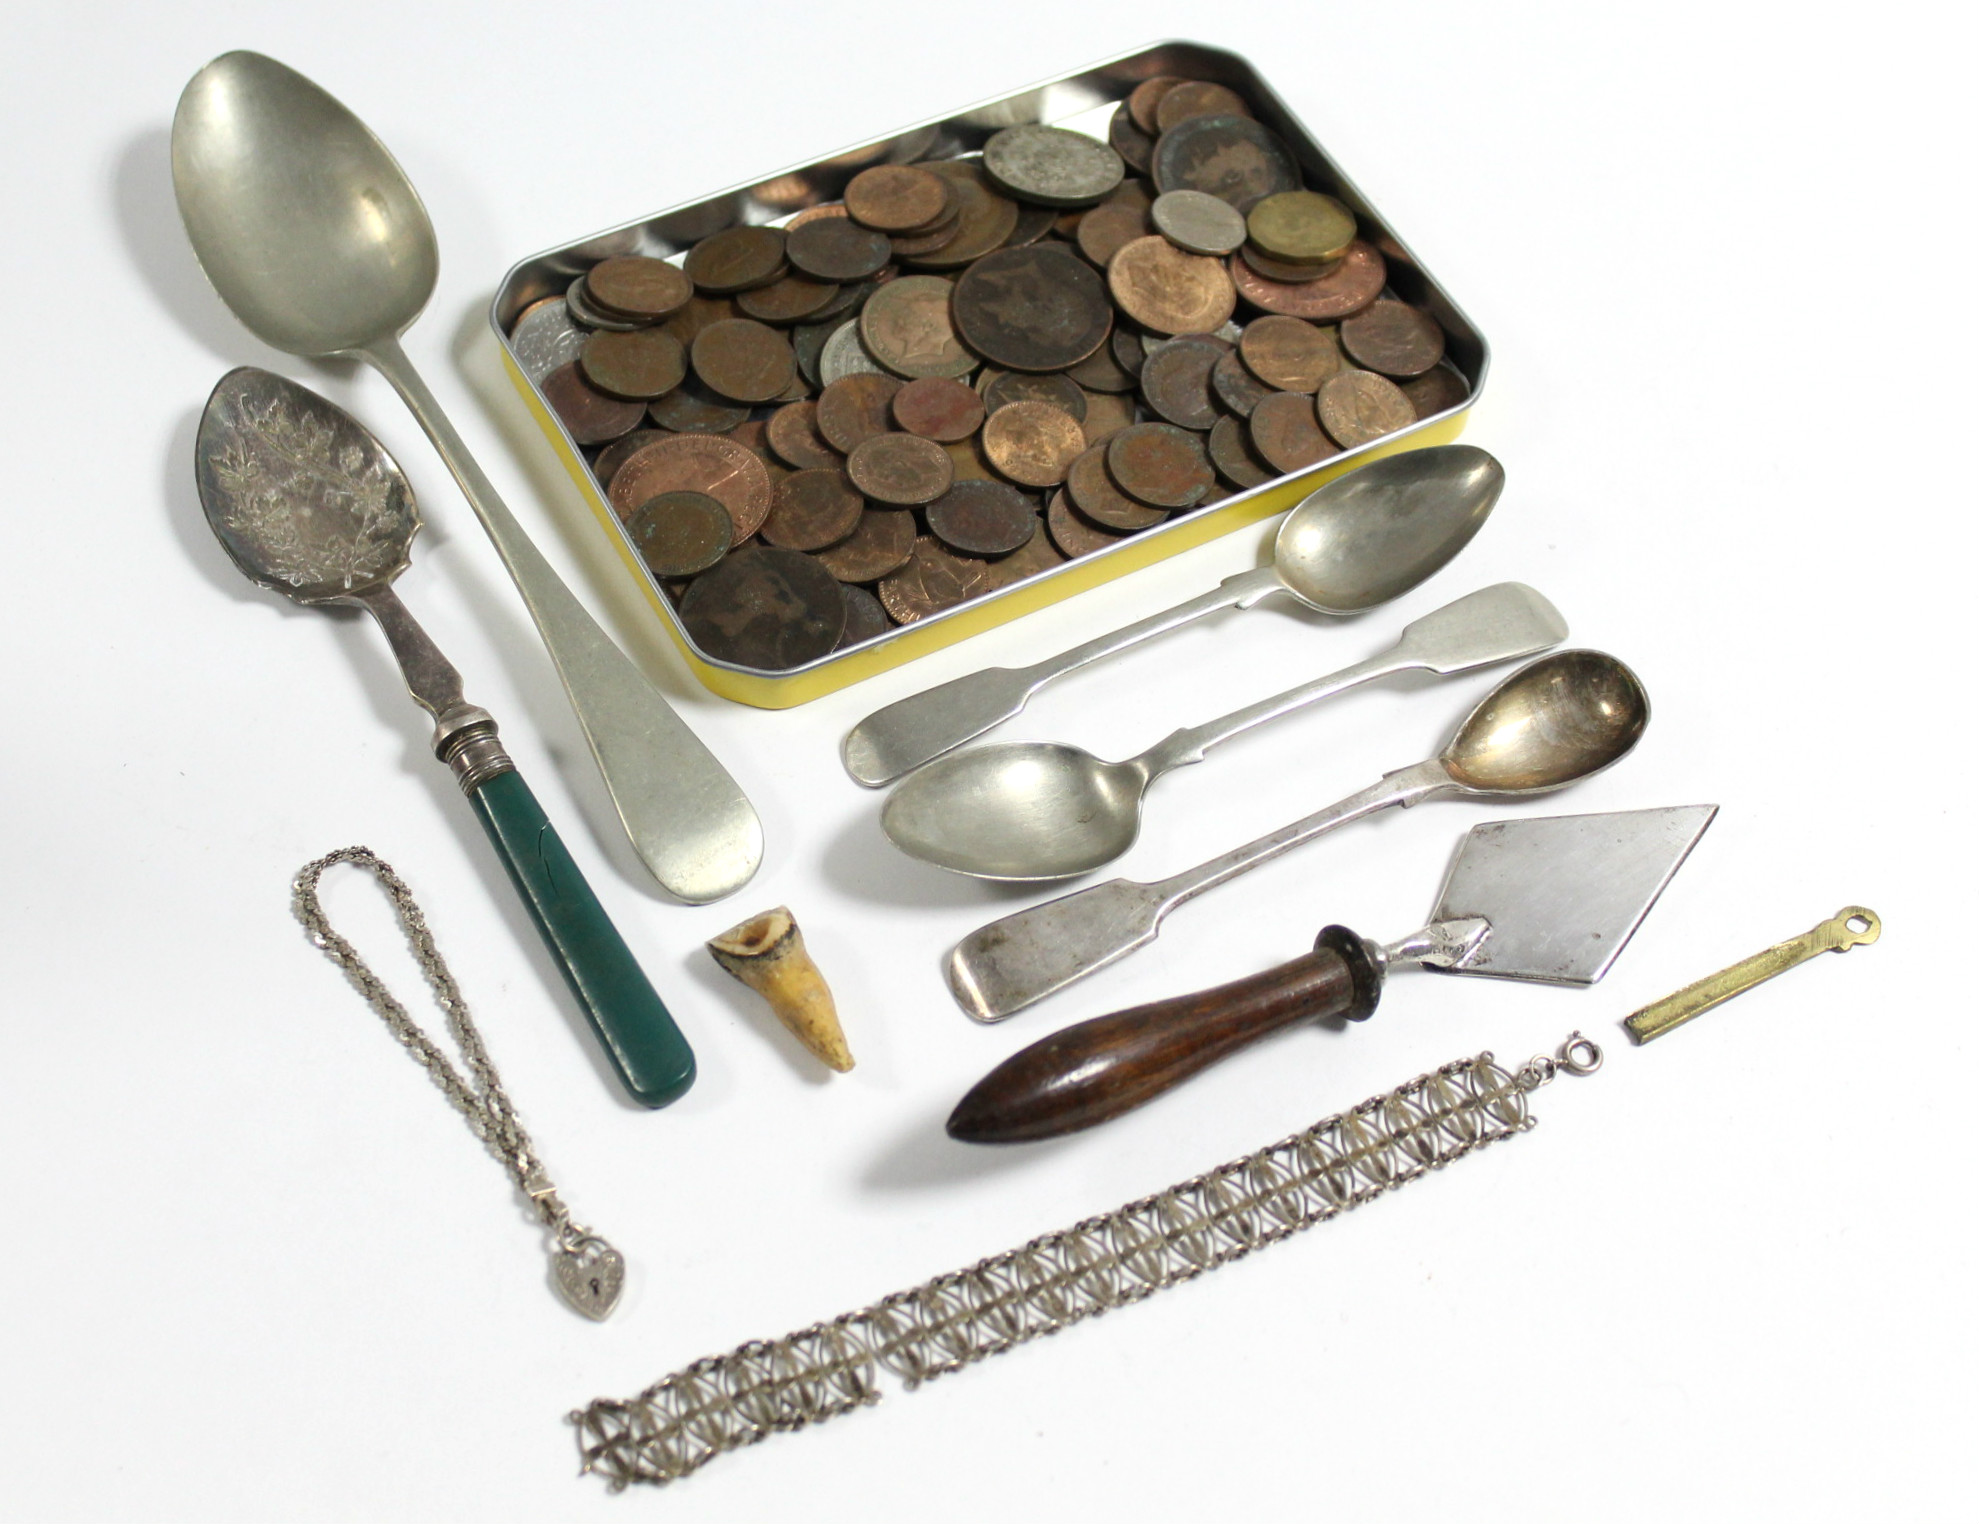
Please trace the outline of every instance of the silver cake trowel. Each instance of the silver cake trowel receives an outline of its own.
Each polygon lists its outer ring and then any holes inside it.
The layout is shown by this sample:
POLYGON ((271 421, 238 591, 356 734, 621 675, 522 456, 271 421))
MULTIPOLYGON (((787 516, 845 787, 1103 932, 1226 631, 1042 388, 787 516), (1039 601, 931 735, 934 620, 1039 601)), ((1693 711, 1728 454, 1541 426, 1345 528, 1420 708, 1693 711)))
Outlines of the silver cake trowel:
POLYGON ((1607 971, 1717 812, 1714 804, 1486 823, 1466 833, 1427 926, 1385 946, 1338 925, 1322 930, 1312 951, 1297 960, 1229 984, 1081 1022, 1023 1049, 991 1071, 960 1102, 946 1124, 950 1136, 969 1142, 1018 1142, 1057 1136, 1095 1125, 1135 1108, 1264 1035, 1308 1017, 1362 1020, 1374 1012, 1387 972, 1410 967, 1565 985, 1591 986, 1607 971))

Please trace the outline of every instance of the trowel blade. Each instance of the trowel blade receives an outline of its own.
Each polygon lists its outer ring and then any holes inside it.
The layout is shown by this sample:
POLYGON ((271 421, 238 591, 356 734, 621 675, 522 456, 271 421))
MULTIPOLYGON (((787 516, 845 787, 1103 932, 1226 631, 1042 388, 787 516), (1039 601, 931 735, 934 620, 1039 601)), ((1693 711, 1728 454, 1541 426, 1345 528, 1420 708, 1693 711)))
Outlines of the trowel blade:
POLYGON ((1432 920, 1437 922, 1482 916, 1491 928, 1475 949, 1448 972, 1563 984, 1592 985, 1604 975, 1718 811, 1714 804, 1492 822, 1471 829, 1452 864, 1432 920))

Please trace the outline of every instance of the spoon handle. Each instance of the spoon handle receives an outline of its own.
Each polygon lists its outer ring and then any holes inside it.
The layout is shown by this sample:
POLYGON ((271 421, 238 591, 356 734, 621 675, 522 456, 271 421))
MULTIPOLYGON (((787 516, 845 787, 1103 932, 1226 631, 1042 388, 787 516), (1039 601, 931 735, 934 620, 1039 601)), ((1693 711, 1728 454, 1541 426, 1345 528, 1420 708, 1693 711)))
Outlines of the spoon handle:
POLYGON ((603 632, 508 510, 395 340, 366 349, 364 356, 393 384, 436 447, 502 558, 550 653, 633 848, 665 889, 690 904, 716 900, 747 883, 761 861, 762 835, 757 814, 733 779, 628 657, 603 632))
POLYGON ((1218 719, 1172 733, 1135 759, 1146 771, 1149 781, 1172 769, 1202 761, 1209 749, 1256 727, 1350 689, 1420 665, 1394 649, 1260 701, 1218 719))
POLYGON ((1229 576, 1216 587, 1188 601, 1088 641, 1023 670, 1035 689, 1075 670, 1218 611, 1232 607, 1247 608, 1283 587, 1274 565, 1268 564, 1229 576))

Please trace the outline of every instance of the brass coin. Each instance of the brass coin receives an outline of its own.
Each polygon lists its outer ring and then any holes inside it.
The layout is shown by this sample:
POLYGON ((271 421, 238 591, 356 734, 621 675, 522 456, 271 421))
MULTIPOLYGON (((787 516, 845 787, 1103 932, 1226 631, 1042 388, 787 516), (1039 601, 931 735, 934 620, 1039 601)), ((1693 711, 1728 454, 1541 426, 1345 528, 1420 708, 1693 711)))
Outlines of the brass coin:
POLYGON ((1312 398, 1301 393, 1275 392, 1257 403, 1248 420, 1251 442, 1258 455, 1278 473, 1294 473, 1338 453, 1334 442, 1321 431, 1312 398))
POLYGON ((691 352, 695 374, 716 394, 742 402, 759 404, 773 400, 788 387, 796 375, 795 356, 787 340, 773 328, 745 317, 712 324, 695 339, 691 352))
POLYGON ((1159 133, 1157 114, 1160 99, 1170 91, 1188 81, 1176 76, 1157 76, 1137 84, 1125 103, 1131 119, 1141 131, 1152 136, 1159 133))
POLYGON ((959 481, 928 505, 925 516, 929 530, 951 549, 973 556, 999 556, 1016 550, 1032 537, 1039 522, 1033 502, 1007 484, 987 481, 959 481))
POLYGON ((636 452, 647 444, 667 436, 666 431, 656 428, 639 428, 604 446, 592 463, 593 475, 600 485, 608 488, 619 467, 636 452))
POLYGON ((1055 546, 1067 557, 1076 558, 1108 548, 1128 537, 1102 529, 1081 517, 1072 506, 1067 493, 1061 490, 1052 495, 1045 516, 1047 531, 1055 546))
POLYGON ((1130 396, 1111 393, 1089 393, 1086 397, 1086 414, 1081 423, 1082 435, 1088 447, 1106 442, 1115 434, 1136 421, 1137 414, 1134 399, 1130 396))
POLYGON ((1087 392, 1118 393, 1132 392, 1136 383, 1136 375, 1126 370, 1119 362, 1110 342, 1101 346, 1090 356, 1069 368, 1064 374, 1087 392))
POLYGON ((538 385, 542 397, 563 424, 575 442, 581 445, 601 444, 627 434, 641 422, 646 408, 641 402, 621 400, 607 395, 590 385, 580 373, 579 364, 572 361, 548 373, 538 385))
POLYGON ((982 430, 983 447, 996 469, 1008 478, 1026 486, 1047 487, 1061 482, 1069 465, 1086 448, 1083 433, 1077 420, 1062 410, 1042 402, 1020 400, 990 414, 982 430))
POLYGON ((1267 280, 1296 285, 1324 278, 1337 273, 1341 263, 1337 260, 1305 265, 1272 259, 1247 241, 1238 251, 1244 263, 1267 280))
POLYGON ((844 283, 866 279, 887 264, 892 257, 891 242, 884 233, 863 226, 844 215, 812 219, 801 224, 794 220, 786 228, 786 256, 796 269, 819 280, 844 283))
POLYGON ((784 671, 832 652, 844 629, 847 610, 837 581, 811 558, 790 550, 750 545, 732 553, 710 571, 696 578, 681 598, 678 615, 691 638, 710 657, 755 670, 784 671))
POLYGON ((737 307, 745 316, 773 326, 789 326, 814 317, 828 307, 838 297, 840 289, 836 283, 820 281, 802 274, 792 274, 765 286, 742 292, 735 298, 737 307))
POLYGON ((885 511, 863 512, 854 531, 842 540, 814 553, 814 558, 842 583, 871 583, 905 566, 912 552, 916 536, 914 514, 885 511))
POLYGON ((924 229, 942 219, 949 212, 950 191, 941 179, 925 169, 906 165, 879 165, 860 171, 846 186, 844 201, 851 218, 869 228, 892 234, 924 229))
POLYGON ((765 542, 786 550, 819 551, 852 535, 861 522, 865 503, 844 470, 821 468, 795 471, 776 483, 770 512, 760 528, 765 542))
POLYGON ((986 416, 986 406, 974 389, 958 380, 944 377, 922 377, 908 382, 892 397, 891 406, 895 422, 910 434, 946 443, 964 439, 974 432, 986 416))
POLYGON ((858 318, 860 336, 867 353, 893 373, 910 378, 927 376, 954 377, 972 372, 978 361, 957 336, 949 315, 953 284, 937 275, 903 276, 884 285, 867 301, 858 318))
POLYGON ((1103 271, 1119 250, 1135 240, 1149 235, 1154 230, 1147 209, 1128 202, 1116 202, 1097 205, 1080 220, 1075 241, 1086 258, 1103 271))
POLYGON ((989 588, 997 590, 1066 563, 1066 557, 1054 546, 1041 515, 1033 512, 1034 528, 1030 537, 1018 550, 989 562, 989 588))
POLYGON ((923 269, 956 269, 1001 248, 1016 229, 1020 214, 1019 203, 994 191, 976 161, 943 161, 925 167, 942 178, 960 204, 960 227, 955 238, 937 251, 915 257, 914 264, 923 269))
POLYGON ((1163 94, 1155 109, 1156 128, 1163 134, 1185 121, 1203 117, 1225 117, 1248 118, 1252 114, 1248 104, 1240 94, 1222 85, 1203 81, 1186 81, 1163 94))
POLYGON ((678 340, 685 349, 691 349, 692 343, 702 330, 716 322, 730 320, 741 315, 732 299, 725 297, 709 297, 695 296, 664 323, 664 329, 678 340))
POLYGON ((953 463, 940 444, 908 432, 878 434, 862 441, 848 455, 845 470, 858 490, 878 503, 906 508, 932 502, 948 489, 953 480, 953 463))
POLYGON ((817 403, 810 401, 799 401, 780 407, 766 422, 765 435, 770 450, 781 460, 795 469, 842 468, 843 458, 822 435, 817 426, 817 403))
POLYGON ((1120 157, 1130 170, 1140 173, 1147 173, 1151 166, 1154 137, 1141 129, 1133 120, 1127 107, 1123 102, 1115 111, 1109 122, 1107 137, 1108 144, 1120 157))
POLYGON ((893 430, 891 400, 903 385, 897 377, 877 372, 857 372, 828 383, 817 400, 816 420, 819 431, 831 446, 847 455, 866 439, 893 430))
POLYGON ((1159 195, 1151 206, 1149 215, 1153 228, 1186 252, 1210 256, 1225 256, 1235 251, 1245 242, 1245 219, 1228 202, 1200 190, 1178 189, 1159 195))
POLYGON ((1327 434, 1343 448, 1351 449, 1416 423, 1416 411, 1405 393, 1392 381, 1366 370, 1350 370, 1326 383, 1318 392, 1317 415, 1327 434))
POLYGON ((1213 332, 1234 314, 1236 295, 1230 277, 1221 261, 1180 251, 1165 238, 1157 234, 1138 239, 1119 250, 1108 265, 1106 284, 1122 310, 1142 328, 1165 334, 1191 334, 1213 332))
POLYGON ((1234 349, 1221 355, 1211 373, 1212 388, 1223 406, 1237 416, 1247 418, 1258 401, 1270 393, 1272 389, 1263 384, 1242 362, 1240 352, 1234 349))
POLYGON ((1086 393, 1063 373, 998 372, 984 388, 982 395, 984 404, 990 413, 1020 401, 1044 402, 1069 414, 1077 421, 1083 422, 1087 409, 1086 393))
POLYGON ((656 495, 637 507, 626 524, 627 539, 655 578, 679 578, 695 575, 715 565, 728 552, 733 541, 733 523, 726 509, 713 497, 699 492, 677 491, 656 495))
POLYGON ((644 328, 630 332, 596 332, 587 342, 579 362, 586 380, 599 390, 622 399, 649 400, 674 389, 686 376, 686 356, 679 342, 662 328, 644 328))
POLYGON ((919 536, 907 565, 881 581, 877 593, 887 613, 899 624, 914 623, 962 603, 990 589, 988 563, 954 555, 929 536, 919 536))
POLYGON ((725 229, 700 240, 687 252, 682 266, 700 293, 725 295, 764 285, 780 278, 785 268, 785 235, 781 230, 762 226, 744 226, 725 229))
POLYGON ((727 399, 713 395, 698 380, 691 379, 649 404, 648 411, 654 422, 667 429, 680 433, 720 435, 734 429, 747 419, 749 409, 727 399))
POLYGON ((1432 370, 1443 358, 1445 339, 1439 324, 1429 314, 1398 300, 1382 298, 1340 324, 1339 341, 1350 357, 1363 367, 1389 377, 1412 378, 1432 370))
POLYGON ((730 514, 736 546, 751 537, 762 527, 772 505, 771 474, 761 459, 732 440, 709 434, 667 434, 631 456, 616 472, 606 495, 622 522, 640 505, 664 493, 684 490, 704 493, 717 499, 730 514))
POLYGON ((1248 303, 1267 312, 1328 323, 1349 317, 1375 302, 1386 283, 1386 264, 1381 254, 1363 239, 1352 243, 1332 274, 1302 284, 1273 281, 1254 271, 1240 254, 1228 262, 1228 272, 1237 292, 1248 303))
POLYGON ((865 589, 841 582, 840 592, 846 607, 846 626, 834 650, 843 650, 878 637, 893 627, 877 597, 865 589))
POLYGON ((1169 514, 1163 509, 1147 506, 1130 497, 1119 488, 1107 470, 1105 445, 1089 447, 1074 463, 1066 475, 1065 490, 1071 502, 1086 518, 1103 527, 1121 532, 1132 532, 1151 527, 1166 520, 1169 514))
POLYGON ((587 294, 613 313, 654 322, 665 319, 683 307, 694 294, 694 283, 682 268, 662 260, 645 256, 622 256, 604 260, 586 273, 587 294))
POLYGON ((1341 338, 1334 328, 1322 328, 1297 318, 1274 315, 1257 318, 1247 325, 1238 343, 1242 360, 1261 381, 1278 391, 1311 393, 1342 370, 1341 338))
POLYGON ((1149 356, 1140 377, 1140 392, 1149 409, 1163 420, 1191 430, 1208 431, 1219 415, 1211 392, 1211 371, 1227 352, 1219 345, 1200 338, 1178 339, 1164 345, 1149 356))
POLYGON ((1113 436, 1106 446, 1106 463, 1113 482, 1129 495, 1148 505, 1165 508, 1192 507, 1213 486, 1214 478, 1202 441, 1194 434, 1170 424, 1151 422, 1132 425, 1113 436))
POLYGON ((996 366, 1021 371, 1061 370, 1090 356, 1106 340, 1113 318, 1104 283, 1087 264, 1061 245, 1043 244, 995 251, 976 261, 954 285, 952 312, 956 332, 970 348, 996 366))
POLYGON ((1266 196, 1302 188, 1296 160, 1281 139, 1248 116, 1195 116, 1163 131, 1155 146, 1152 174, 1157 189, 1162 192, 1193 188, 1221 198, 1243 213, 1266 196))
POLYGON ((1086 134, 1041 123, 1008 127, 992 135, 984 144, 981 163, 993 182, 1012 195, 1036 204, 1066 208, 1095 203, 1120 184, 1127 170, 1120 154, 1086 134))
POLYGON ((1470 395, 1465 379, 1446 362, 1403 384, 1402 389, 1409 399, 1419 419, 1426 419, 1463 403, 1470 395))
POLYGON ((1222 479, 1239 490, 1255 487, 1273 479, 1277 474, 1255 451, 1244 423, 1238 417, 1226 416, 1219 419, 1209 433, 1207 448, 1213 467, 1222 479))
POLYGON ((1246 217, 1248 235, 1262 252, 1273 259, 1308 265, 1328 262, 1342 257, 1356 235, 1356 219, 1351 209, 1333 197, 1302 189, 1269 195, 1250 207, 1246 217))

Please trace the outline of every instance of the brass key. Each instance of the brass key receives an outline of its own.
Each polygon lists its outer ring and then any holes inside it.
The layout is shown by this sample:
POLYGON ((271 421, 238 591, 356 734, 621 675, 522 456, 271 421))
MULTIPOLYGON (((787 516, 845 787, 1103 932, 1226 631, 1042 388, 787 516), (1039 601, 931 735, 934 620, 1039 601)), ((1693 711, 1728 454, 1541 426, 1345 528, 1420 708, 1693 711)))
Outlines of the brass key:
POLYGON ((1802 935, 1789 939, 1654 1002, 1626 1018, 1625 1025, 1638 1045, 1652 1040, 1728 1000, 1826 951, 1845 952, 1856 946, 1874 943, 1880 935, 1880 918, 1866 907, 1849 906, 1802 935))

